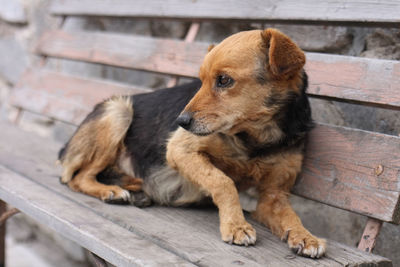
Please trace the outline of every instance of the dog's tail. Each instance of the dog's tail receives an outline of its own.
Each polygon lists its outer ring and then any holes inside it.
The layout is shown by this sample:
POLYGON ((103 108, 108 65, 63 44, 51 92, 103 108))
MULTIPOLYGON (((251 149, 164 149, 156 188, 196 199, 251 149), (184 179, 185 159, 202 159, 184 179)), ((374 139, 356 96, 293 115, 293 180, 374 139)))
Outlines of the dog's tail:
POLYGON ((64 169, 61 179, 61 183, 68 183, 80 169, 84 168, 88 163, 95 164, 100 168, 104 166, 104 168, 115 162, 118 154, 123 145, 123 141, 132 122, 134 111, 131 97, 125 96, 115 96, 97 105, 91 113, 87 116, 68 143, 59 151, 59 160, 64 169))

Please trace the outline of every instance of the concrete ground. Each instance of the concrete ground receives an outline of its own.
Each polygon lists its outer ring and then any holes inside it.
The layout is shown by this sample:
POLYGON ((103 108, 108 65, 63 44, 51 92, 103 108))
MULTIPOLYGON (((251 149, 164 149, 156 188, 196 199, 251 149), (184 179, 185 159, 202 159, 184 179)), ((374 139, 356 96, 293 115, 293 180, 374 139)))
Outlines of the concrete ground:
POLYGON ((28 266, 43 267, 51 267, 52 265, 47 259, 42 257, 36 252, 34 248, 32 248, 32 244, 24 244, 16 242, 16 240, 9 236, 6 240, 6 248, 7 246, 6 255, 6 266, 11 267, 24 267, 28 266))
POLYGON ((31 224, 31 221, 26 215, 18 214, 11 218, 7 222, 6 251, 6 267, 55 267, 78 267, 91 266, 86 257, 85 251, 74 243, 60 236, 53 231, 42 226, 37 227, 31 224), (74 255, 79 255, 79 258, 70 256, 72 250, 74 255), (42 234, 44 230, 47 234, 42 234))

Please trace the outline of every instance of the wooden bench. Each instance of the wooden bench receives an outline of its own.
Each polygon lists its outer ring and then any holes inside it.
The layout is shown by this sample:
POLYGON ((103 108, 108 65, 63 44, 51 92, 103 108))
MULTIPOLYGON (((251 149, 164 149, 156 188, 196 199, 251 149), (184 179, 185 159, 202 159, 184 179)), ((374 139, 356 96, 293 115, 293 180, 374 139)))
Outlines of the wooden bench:
MULTIPOLYGON (((329 240, 326 258, 316 260, 300 257, 290 252, 286 244, 270 233, 268 229, 249 219, 256 228, 258 236, 257 245, 250 247, 231 246, 220 241, 217 211, 213 208, 206 209, 172 208, 155 206, 143 209, 130 206, 109 205, 91 197, 73 192, 59 183, 60 169, 53 164, 61 144, 23 131, 16 126, 2 121, 0 135, 0 198, 29 216, 46 225, 107 261, 118 266, 336 266, 391 266, 390 260, 370 253, 374 247, 375 239, 383 222, 400 224, 400 138, 378 133, 320 124, 311 132, 303 171, 294 189, 294 194, 369 217, 368 222, 357 249, 329 240)), ((61 58, 166 74, 173 76, 169 85, 174 85, 179 77, 195 77, 209 44, 194 41, 201 22, 222 20, 269 23, 324 24, 370 26, 399 26, 400 3, 390 1, 368 2, 343 0, 326 3, 322 1, 254 1, 236 1, 228 4, 223 1, 145 1, 115 0, 111 1, 77 0, 53 1, 50 12, 65 20, 65 16, 95 16, 185 20, 193 21, 184 40, 164 39, 104 32, 66 32, 61 29, 45 32, 34 51, 42 57, 41 63, 27 70, 11 95, 11 104, 19 109, 14 125, 25 112, 32 112, 71 124, 78 125, 96 102, 115 94, 130 94, 148 92, 149 90, 115 82, 79 77, 45 69, 47 58, 61 58)), ((309 75, 310 85, 308 92, 310 97, 400 110, 400 62, 313 53, 307 53, 306 69, 309 75)))

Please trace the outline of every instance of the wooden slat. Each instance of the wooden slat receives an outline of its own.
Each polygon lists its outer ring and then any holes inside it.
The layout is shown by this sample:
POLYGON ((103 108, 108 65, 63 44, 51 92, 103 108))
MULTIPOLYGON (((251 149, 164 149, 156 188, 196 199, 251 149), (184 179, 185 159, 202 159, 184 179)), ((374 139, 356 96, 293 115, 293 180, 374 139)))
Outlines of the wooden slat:
MULTIPOLYGON (((358 266, 369 263, 373 266, 392 266, 388 260, 375 255, 370 255, 359 250, 342 245, 332 241, 328 241, 328 256, 319 260, 315 260, 296 256, 290 252, 286 244, 273 235, 262 226, 249 219, 256 229, 258 237, 257 244, 252 247, 242 247, 225 244, 220 240, 217 211, 216 209, 182 209, 163 207, 155 207, 140 209, 130 206, 108 205, 98 200, 79 193, 73 192, 58 182, 60 170, 55 168, 52 164, 57 152, 59 145, 48 140, 32 136, 8 125, 0 125, 5 130, 0 131, 0 138, 9 142, 0 143, 0 162, 8 168, 30 178, 41 186, 46 187, 50 193, 54 192, 58 196, 62 196, 70 201, 88 209, 97 215, 107 219, 111 222, 151 241, 198 266, 348 266, 358 266), (47 142, 44 148, 42 143, 47 142)), ((9 182, 10 187, 16 186, 9 182)), ((129 243, 129 237, 125 240, 129 243)), ((154 257, 159 258, 155 253, 154 257)), ((85 214, 85 218, 90 217, 85 214)), ((95 253, 101 256, 101 253, 95 253)))
POLYGON ((383 222, 375 219, 369 218, 363 232, 361 239, 358 245, 358 249, 371 253, 372 253, 373 250, 375 246, 377 238, 381 229, 383 222))
MULTIPOLYGON (((174 40, 156 39, 147 37, 131 36, 116 34, 82 32, 78 33, 70 33, 59 31, 53 31, 45 34, 39 43, 37 50, 40 54, 123 67, 191 77, 197 77, 199 68, 207 51, 208 44, 202 43, 194 43, 188 44, 183 41, 174 40)), ((307 53, 308 60, 306 66, 310 81, 309 94, 315 97, 340 101, 350 102, 395 109, 400 109, 400 61, 383 60, 311 53, 307 53)))
POLYGON ((128 68, 138 69, 169 74, 191 77, 197 76, 199 67, 207 50, 208 45, 204 43, 191 43, 189 45, 183 41, 175 40, 151 38, 150 37, 115 34, 96 32, 76 32, 72 33, 60 31, 51 31, 44 34, 40 40, 36 49, 39 54, 55 57, 67 58, 128 68))
POLYGON ((79 124, 84 118, 93 108, 95 104, 115 94, 130 94, 150 92, 151 90, 105 81, 86 79, 54 72, 46 71, 27 71, 14 89, 10 100, 13 105, 27 110, 45 115, 68 123, 79 124))
POLYGON ((324 125, 318 125, 309 135, 306 155, 302 174, 298 179, 294 191, 298 195, 319 201, 337 207, 348 210, 381 220, 398 224, 400 223, 400 206, 399 202, 400 190, 400 141, 399 137, 364 131, 324 125))
POLYGON ((54 2, 51 8, 51 13, 59 15, 75 15, 108 16, 147 18, 170 18, 204 20, 236 20, 257 21, 273 23, 280 22, 324 24, 348 24, 377 25, 392 26, 399 25, 400 3, 395 0, 376 1, 364 0, 358 0, 348 1, 344 0, 328 1, 308 0, 304 1, 290 0, 274 0, 266 1, 260 0, 244 1, 238 0, 234 1, 212 0, 193 1, 189 0, 155 0, 151 1, 141 0, 104 0, 100 1, 90 0, 59 0, 54 2))
POLYGON ((310 85, 308 91, 309 95, 320 98, 365 104, 373 106, 396 109, 400 109, 400 62, 392 60, 383 60, 343 56, 314 53, 307 53, 307 61, 305 69, 309 75, 310 85))
POLYGON ((116 266, 165 266, 166 262, 173 266, 194 266, 194 265, 133 233, 103 218, 92 211, 57 194, 29 179, 9 170, 0 164, 0 198, 16 207, 24 213, 38 221, 48 226, 65 237, 94 252, 116 266))
MULTIPOLYGON (((190 26, 188 31, 186 34, 184 41, 187 43, 193 43, 199 31, 200 27, 200 23, 198 22, 192 22, 190 26)), ((167 86, 168 87, 172 87, 177 85, 178 84, 179 78, 178 76, 174 76, 168 81, 167 86)))

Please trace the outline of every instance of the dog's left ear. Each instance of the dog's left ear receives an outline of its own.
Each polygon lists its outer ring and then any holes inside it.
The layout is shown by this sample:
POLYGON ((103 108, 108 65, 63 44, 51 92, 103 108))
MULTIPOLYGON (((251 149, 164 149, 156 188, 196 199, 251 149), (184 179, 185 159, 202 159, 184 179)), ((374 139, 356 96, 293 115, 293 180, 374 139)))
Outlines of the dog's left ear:
POLYGON ((304 52, 288 37, 279 31, 275 29, 267 29, 263 31, 262 30, 261 34, 265 47, 267 48, 269 65, 271 71, 273 75, 278 76, 295 73, 295 72, 300 70, 304 65, 306 60, 304 52))
POLYGON ((215 44, 210 44, 208 47, 208 52, 210 52, 215 46, 215 44))

